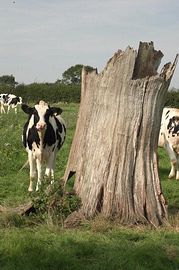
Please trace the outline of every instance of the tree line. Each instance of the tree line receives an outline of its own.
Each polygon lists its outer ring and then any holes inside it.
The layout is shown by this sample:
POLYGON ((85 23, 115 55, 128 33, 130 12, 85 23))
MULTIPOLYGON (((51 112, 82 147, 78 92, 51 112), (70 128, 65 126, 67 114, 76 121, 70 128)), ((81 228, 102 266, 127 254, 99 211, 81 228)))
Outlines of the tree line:
MULTIPOLYGON (((81 74, 83 66, 84 65, 79 64, 72 66, 63 72, 61 79, 57 79, 54 83, 47 83, 49 82, 41 83, 32 83, 27 85, 25 84, 18 84, 15 79, 14 75, 4 75, 0 76, 0 93, 12 93, 18 96, 21 96, 25 102, 35 102, 39 100, 39 98, 46 100, 50 102, 73 102, 77 103, 80 102, 81 77, 81 74)), ((174 107, 179 108, 179 89, 172 88, 169 92, 168 90, 165 106, 170 107, 174 107)), ((85 67, 89 72, 95 69, 90 66, 85 67)))

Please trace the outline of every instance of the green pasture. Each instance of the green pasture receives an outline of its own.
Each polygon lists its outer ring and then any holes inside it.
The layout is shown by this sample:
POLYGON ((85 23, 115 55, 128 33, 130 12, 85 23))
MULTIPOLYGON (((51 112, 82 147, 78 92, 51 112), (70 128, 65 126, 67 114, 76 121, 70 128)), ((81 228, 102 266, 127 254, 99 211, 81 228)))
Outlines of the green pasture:
MULTIPOLYGON (((163 270, 179 270, 179 181, 174 179, 170 180, 167 178, 170 168, 168 157, 163 149, 159 149, 159 171, 163 193, 168 204, 169 220, 171 226, 165 226, 156 229, 149 226, 125 227, 104 219, 99 216, 93 220, 84 222, 81 226, 73 229, 66 229, 59 225, 53 223, 46 219, 42 219, 37 215, 23 217, 7 214, 0 214, 0 270, 63 270, 72 269, 76 270, 80 269, 103 270, 146 270, 150 269, 163 270)), ((21 139, 22 129, 27 117, 20 109, 16 116, 12 111, 8 114, 0 114, 0 205, 5 206, 16 206, 22 203, 30 201, 33 195, 27 192, 29 182, 28 178, 29 168, 20 169, 27 160, 27 154, 22 145, 21 139)), ((58 155, 56 167, 56 176, 57 181, 63 176, 65 169, 75 128, 79 105, 74 103, 60 103, 54 105, 59 106, 64 110, 62 115, 66 122, 67 126, 67 137, 64 145, 58 155)))

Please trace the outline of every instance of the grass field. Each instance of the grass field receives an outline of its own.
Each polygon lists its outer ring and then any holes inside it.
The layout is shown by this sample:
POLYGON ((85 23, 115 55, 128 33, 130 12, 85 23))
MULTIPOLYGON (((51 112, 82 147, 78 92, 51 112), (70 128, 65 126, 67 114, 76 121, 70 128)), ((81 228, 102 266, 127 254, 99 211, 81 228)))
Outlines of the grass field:
MULTIPOLYGON (((4 214, 0 214, 0 270, 42 270, 91 269, 95 270, 99 269, 118 270, 144 270, 148 269, 165 270, 179 270, 179 181, 173 180, 168 180, 167 176, 170 168, 168 157, 163 149, 159 149, 159 170, 163 192, 168 203, 169 215, 169 219, 171 226, 155 229, 148 226, 130 227, 121 226, 99 217, 91 221, 86 221, 81 227, 73 229, 65 229, 61 226, 50 223, 46 220, 38 220, 38 217, 21 217, 14 215, 4 214)), ((16 116, 12 111, 9 115, 0 115, 0 204, 12 206, 31 200, 31 195, 27 192, 28 186, 28 176, 29 172, 28 168, 20 169, 27 159, 27 154, 21 143, 21 137, 22 129, 27 117, 21 110, 16 116)), ((56 170, 56 179, 60 179, 63 175, 67 161, 71 143, 75 128, 79 104, 62 104, 58 105, 64 110, 63 117, 67 124, 67 138, 65 143, 58 155, 56 170)))

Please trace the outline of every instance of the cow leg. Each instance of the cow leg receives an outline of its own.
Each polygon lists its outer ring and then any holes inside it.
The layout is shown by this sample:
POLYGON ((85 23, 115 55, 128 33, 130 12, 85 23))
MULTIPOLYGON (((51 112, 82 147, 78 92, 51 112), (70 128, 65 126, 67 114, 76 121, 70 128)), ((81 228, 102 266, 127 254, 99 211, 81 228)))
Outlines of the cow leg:
POLYGON ((30 174, 30 182, 29 186, 28 191, 31 191, 29 192, 33 191, 33 181, 36 176, 36 167, 35 160, 32 155, 32 151, 31 153, 30 151, 28 156, 29 158, 30 174))
POLYGON ((176 170, 176 166, 177 160, 175 152, 174 153, 172 146, 167 142, 169 141, 166 141, 164 146, 169 156, 171 164, 171 168, 168 178, 172 178, 175 177, 176 170))
POLYGON ((5 110, 3 105, 1 103, 1 113, 5 113, 5 110))
POLYGON ((16 115, 17 113, 17 105, 11 105, 12 107, 12 109, 14 109, 16 115))
POLYGON ((56 154, 54 153, 52 153, 52 154, 48 160, 45 172, 45 175, 51 180, 51 184, 55 183, 54 182, 54 170, 56 158, 56 154))
POLYGON ((179 180, 179 155, 177 155, 177 159, 176 168, 176 180, 179 180))
POLYGON ((175 177, 176 171, 176 164, 177 164, 176 160, 172 160, 171 163, 171 169, 169 174, 168 177, 170 179, 174 177, 175 177))
POLYGON ((41 186, 42 178, 42 161, 41 160, 37 158, 36 160, 37 168, 38 178, 37 180, 36 191, 40 190, 39 189, 40 184, 41 186))
POLYGON ((7 114, 9 113, 10 109, 10 105, 8 105, 7 114))
POLYGON ((54 172, 50 165, 48 164, 45 171, 45 176, 51 180, 52 179, 54 179, 54 172))

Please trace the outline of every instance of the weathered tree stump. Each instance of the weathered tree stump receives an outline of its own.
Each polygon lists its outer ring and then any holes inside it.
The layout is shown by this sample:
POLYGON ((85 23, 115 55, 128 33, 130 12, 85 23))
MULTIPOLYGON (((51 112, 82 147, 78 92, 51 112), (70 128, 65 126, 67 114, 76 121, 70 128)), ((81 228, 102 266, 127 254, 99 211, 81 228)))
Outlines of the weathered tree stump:
POLYGON ((84 68, 82 73, 81 101, 76 129, 64 177, 65 183, 72 174, 76 173, 74 188, 82 201, 82 211, 86 217, 93 217, 97 212, 101 212, 106 217, 116 217, 123 223, 150 223, 157 226, 167 220, 167 212, 164 198, 162 192, 158 173, 157 158, 157 146, 161 117, 167 91, 176 66, 178 54, 173 64, 169 63, 165 65, 159 75, 157 72, 158 67, 163 56, 162 52, 154 50, 153 42, 147 43, 140 42, 138 53, 133 49, 128 47, 125 52, 119 50, 108 62, 104 70, 99 74, 95 71, 89 73, 84 68))

